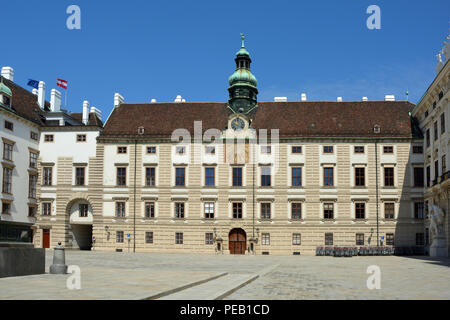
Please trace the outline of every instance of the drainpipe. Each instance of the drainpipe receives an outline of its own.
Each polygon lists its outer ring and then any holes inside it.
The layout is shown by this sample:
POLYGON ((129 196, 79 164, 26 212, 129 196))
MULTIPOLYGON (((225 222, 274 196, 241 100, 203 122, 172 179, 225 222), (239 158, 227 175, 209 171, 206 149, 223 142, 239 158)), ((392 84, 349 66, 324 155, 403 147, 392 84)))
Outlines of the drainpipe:
POLYGON ((136 160, 137 152, 137 138, 135 138, 134 155, 134 205, 133 224, 133 253, 135 253, 136 247, 136 240, 135 242, 136 236, 136 174, 137 158, 136 160))
POLYGON ((378 151, 377 140, 375 140, 375 155, 376 175, 376 212, 377 232, 377 246, 379 246, 379 239, 380 241, 379 234, 379 190, 378 171, 378 151))

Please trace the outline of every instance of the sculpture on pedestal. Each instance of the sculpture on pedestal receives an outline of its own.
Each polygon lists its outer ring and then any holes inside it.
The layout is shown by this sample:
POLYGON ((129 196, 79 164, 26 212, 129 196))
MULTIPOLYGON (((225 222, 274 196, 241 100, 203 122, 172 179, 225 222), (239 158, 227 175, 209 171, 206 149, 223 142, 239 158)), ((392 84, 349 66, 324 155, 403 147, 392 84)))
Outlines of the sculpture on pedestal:
POLYGON ((431 237, 430 256, 436 257, 447 256, 446 239, 444 228, 444 217, 445 215, 442 209, 436 205, 429 205, 430 229, 431 237))

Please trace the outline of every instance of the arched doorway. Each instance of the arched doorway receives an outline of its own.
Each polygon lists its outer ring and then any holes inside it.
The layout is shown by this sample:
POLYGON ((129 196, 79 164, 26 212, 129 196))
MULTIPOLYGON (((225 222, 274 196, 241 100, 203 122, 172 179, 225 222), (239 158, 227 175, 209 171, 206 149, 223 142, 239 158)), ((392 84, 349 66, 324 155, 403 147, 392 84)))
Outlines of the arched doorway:
POLYGON ((229 246, 230 254, 245 254, 246 248, 246 234, 244 230, 239 228, 240 229, 236 228, 237 229, 232 229, 229 234, 229 246))

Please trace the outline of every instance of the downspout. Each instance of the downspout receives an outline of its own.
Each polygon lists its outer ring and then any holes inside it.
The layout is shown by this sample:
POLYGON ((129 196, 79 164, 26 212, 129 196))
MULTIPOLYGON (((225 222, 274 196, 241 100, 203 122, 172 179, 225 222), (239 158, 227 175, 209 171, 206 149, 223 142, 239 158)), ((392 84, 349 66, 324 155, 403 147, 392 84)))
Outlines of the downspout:
POLYGON ((375 140, 375 156, 376 176, 376 212, 377 232, 377 246, 379 246, 379 239, 380 241, 379 234, 379 189, 378 170, 378 149, 377 140, 375 140))
POLYGON ((137 158, 137 139, 135 139, 134 154, 134 205, 133 224, 133 253, 135 253, 136 247, 136 240, 135 242, 136 236, 136 177, 137 161, 136 156, 137 158))

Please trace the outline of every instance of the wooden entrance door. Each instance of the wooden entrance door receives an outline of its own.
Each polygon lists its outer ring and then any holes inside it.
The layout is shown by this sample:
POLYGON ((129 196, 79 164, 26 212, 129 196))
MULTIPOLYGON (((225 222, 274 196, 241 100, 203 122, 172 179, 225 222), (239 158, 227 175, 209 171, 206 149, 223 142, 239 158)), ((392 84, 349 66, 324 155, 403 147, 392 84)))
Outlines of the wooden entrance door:
POLYGON ((50 248, 50 230, 48 229, 43 229, 43 248, 50 248))
POLYGON ((230 254, 245 254, 246 248, 246 234, 244 230, 240 229, 234 229, 230 231, 229 236, 229 246, 230 254))

